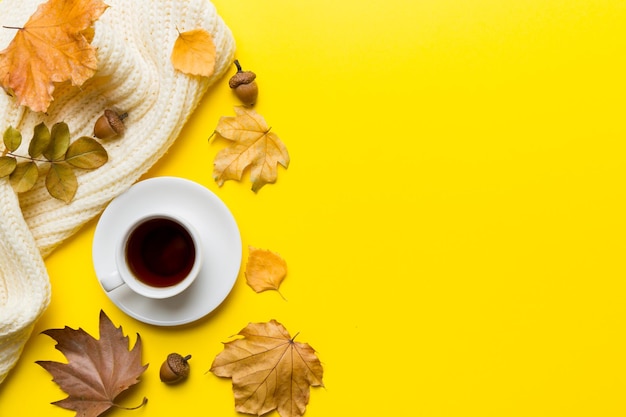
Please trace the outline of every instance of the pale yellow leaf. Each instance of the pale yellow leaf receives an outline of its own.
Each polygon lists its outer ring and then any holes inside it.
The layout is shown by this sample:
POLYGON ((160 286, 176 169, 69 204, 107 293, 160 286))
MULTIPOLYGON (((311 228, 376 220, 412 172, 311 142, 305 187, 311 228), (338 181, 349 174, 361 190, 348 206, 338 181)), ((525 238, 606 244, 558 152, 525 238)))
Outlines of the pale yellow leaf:
POLYGON ((175 69, 187 74, 209 77, 215 72, 216 48, 210 33, 203 29, 196 29, 185 32, 179 32, 179 35, 175 42, 171 56, 171 61, 175 69))
POLYGON ((287 273, 287 265, 283 258, 278 254, 270 251, 249 246, 249 255, 245 273, 247 284, 257 293, 269 290, 278 290, 287 273))

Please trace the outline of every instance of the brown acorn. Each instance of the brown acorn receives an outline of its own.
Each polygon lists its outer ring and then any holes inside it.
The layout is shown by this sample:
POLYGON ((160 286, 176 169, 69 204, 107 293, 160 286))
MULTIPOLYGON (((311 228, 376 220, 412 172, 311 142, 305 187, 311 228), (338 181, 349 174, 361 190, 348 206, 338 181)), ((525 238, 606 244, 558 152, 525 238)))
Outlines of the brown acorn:
POLYGON ((118 113, 110 109, 106 109, 103 115, 98 118, 94 126, 94 136, 101 139, 109 139, 123 134, 125 130, 125 126, 123 120, 127 117, 127 113, 118 114, 118 113))
POLYGON ((188 362, 192 355, 183 356, 177 353, 170 353, 161 366, 160 371, 160 377, 161 381, 167 384, 174 384, 180 382, 188 377, 190 369, 188 362))
POLYGON ((234 62, 237 68, 237 72, 229 80, 229 86, 242 103, 247 106, 251 106, 255 104, 258 96, 258 87, 255 80, 256 74, 251 71, 243 71, 241 66, 236 59, 234 62))

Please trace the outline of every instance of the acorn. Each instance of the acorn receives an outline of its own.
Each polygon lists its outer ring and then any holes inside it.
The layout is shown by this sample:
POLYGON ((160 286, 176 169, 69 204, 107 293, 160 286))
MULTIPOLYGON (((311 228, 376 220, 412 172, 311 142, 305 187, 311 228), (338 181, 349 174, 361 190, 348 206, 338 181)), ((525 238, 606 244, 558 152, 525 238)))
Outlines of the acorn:
POLYGON ((160 369, 160 377, 161 381, 167 384, 174 384, 180 382, 188 377, 190 368, 188 362, 192 355, 183 356, 177 353, 171 353, 163 363, 160 369))
POLYGON ((251 71, 243 71, 237 59, 234 62, 237 68, 237 72, 229 80, 229 86, 242 103, 247 106, 251 106, 255 104, 258 96, 258 87, 255 80, 256 74, 251 71))
POLYGON ((109 139, 123 134, 125 130, 125 126, 123 120, 129 115, 126 113, 119 114, 111 109, 106 109, 103 114, 97 120, 94 126, 94 136, 101 139, 109 139))

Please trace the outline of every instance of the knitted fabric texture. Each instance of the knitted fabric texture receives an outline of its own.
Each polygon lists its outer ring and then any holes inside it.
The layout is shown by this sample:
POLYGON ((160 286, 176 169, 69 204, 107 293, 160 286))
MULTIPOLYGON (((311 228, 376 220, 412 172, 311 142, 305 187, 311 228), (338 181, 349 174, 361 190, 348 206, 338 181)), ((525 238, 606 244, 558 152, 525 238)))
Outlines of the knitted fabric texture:
MULTIPOLYGON (((221 77, 231 65, 235 49, 233 36, 209 0, 106 0, 109 7, 95 24, 95 36, 91 44, 97 48, 98 68, 96 75, 79 88, 64 84, 56 87, 53 101, 46 114, 33 112, 17 106, 12 98, 0 91, 0 132, 11 126, 21 131, 24 138, 31 138, 34 126, 43 121, 49 127, 62 120, 68 124, 72 139, 92 135, 94 123, 107 107, 127 112, 126 131, 122 137, 103 142, 110 158, 105 165, 93 171, 77 171, 78 189, 72 202, 68 204, 50 197, 41 178, 31 191, 17 195, 6 178, 0 180, 0 384, 16 363, 38 319, 48 306, 50 298, 50 284, 44 261, 45 256, 88 221, 101 213, 110 200, 125 191, 163 155, 176 138, 209 86, 221 77), (216 73, 210 77, 194 77, 175 71, 170 61, 170 54, 178 33, 202 27, 212 34, 217 52, 216 73)), ((22 26, 43 0, 0 0, 0 13, 6 26, 22 26)), ((15 35, 11 30, 0 30, 0 49, 4 49, 15 35)), ((28 143, 24 143, 15 153, 27 155, 28 143)))

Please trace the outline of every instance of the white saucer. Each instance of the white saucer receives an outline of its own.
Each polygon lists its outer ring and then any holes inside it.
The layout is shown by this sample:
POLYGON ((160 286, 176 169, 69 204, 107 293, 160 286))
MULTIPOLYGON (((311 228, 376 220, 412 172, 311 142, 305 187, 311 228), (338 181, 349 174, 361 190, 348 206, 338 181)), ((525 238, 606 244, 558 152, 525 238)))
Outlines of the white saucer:
POLYGON ((125 285, 105 294, 125 313, 145 323, 162 326, 173 326, 189 323, 207 315, 220 305, 231 291, 240 270, 242 255, 242 243, 238 227, 229 209, 216 195, 202 185, 189 180, 173 177, 157 177, 137 182, 127 191, 111 201, 102 214, 95 229, 92 254, 96 276, 102 277, 113 273, 115 268, 115 242, 128 226, 141 216, 154 213, 169 214, 185 217, 197 230, 202 238, 204 260, 199 276, 189 288, 177 296, 162 300, 146 298, 135 293, 125 285))

